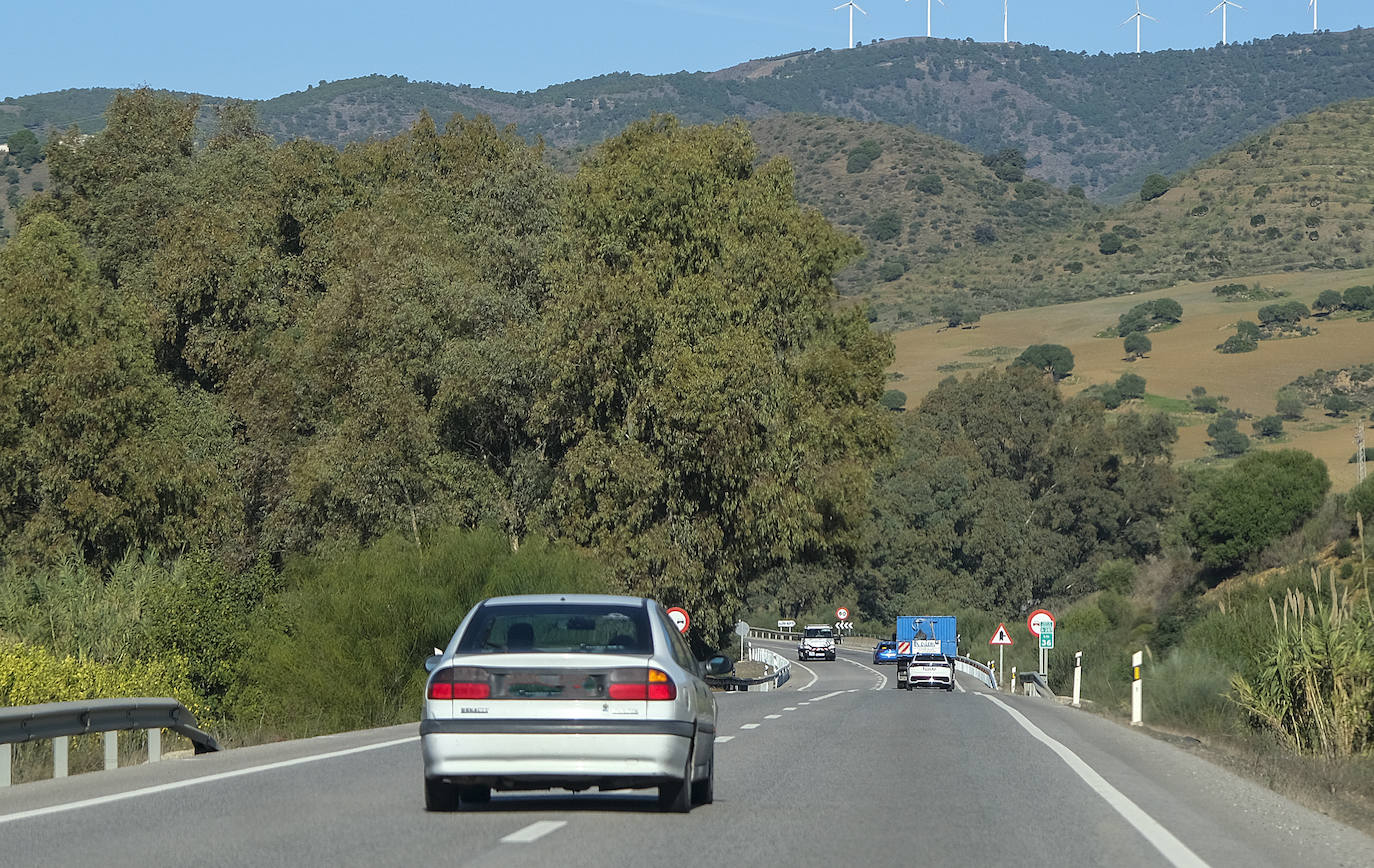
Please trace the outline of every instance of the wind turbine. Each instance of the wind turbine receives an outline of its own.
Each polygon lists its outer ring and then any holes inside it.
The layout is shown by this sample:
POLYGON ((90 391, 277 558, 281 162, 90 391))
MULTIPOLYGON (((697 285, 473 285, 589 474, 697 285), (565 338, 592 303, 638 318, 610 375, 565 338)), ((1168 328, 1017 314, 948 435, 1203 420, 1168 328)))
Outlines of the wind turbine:
POLYGON ((868 14, 852 0, 847 0, 847 2, 835 7, 833 11, 837 11, 847 7, 849 8, 849 41, 846 47, 851 49, 854 45, 853 32, 853 11, 856 9, 866 16, 868 14))
POLYGON ((1313 11, 1313 32, 1318 33, 1318 24, 1317 13, 1318 13, 1316 0, 1309 0, 1309 4, 1313 11))
POLYGON ((1222 12, 1222 45, 1227 44, 1227 7, 1230 6, 1244 11, 1244 7, 1237 3, 1232 2, 1232 0, 1221 0, 1221 2, 1210 10, 1208 14, 1214 14, 1219 8, 1222 12))
MULTIPOLYGON (((931 22, 931 0, 927 0, 927 38, 932 37, 931 22)), ((945 5, 944 0, 936 0, 941 6, 945 5)), ((906 0, 906 2, 910 2, 910 0, 906 0)))
POLYGON ((1134 20, 1136 24, 1136 55, 1140 53, 1140 45, 1141 19, 1147 18, 1158 23, 1158 19, 1145 13, 1140 9, 1139 0, 1136 0, 1136 9, 1135 13, 1127 18, 1120 26, 1124 26, 1134 20))

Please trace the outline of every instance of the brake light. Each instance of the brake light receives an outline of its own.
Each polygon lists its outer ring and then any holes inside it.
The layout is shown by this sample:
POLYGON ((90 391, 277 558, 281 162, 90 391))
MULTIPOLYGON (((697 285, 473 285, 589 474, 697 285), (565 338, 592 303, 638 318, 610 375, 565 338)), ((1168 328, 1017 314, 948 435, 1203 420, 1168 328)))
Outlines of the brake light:
POLYGON ((672 680, 665 672, 655 669, 629 669, 616 671, 607 687, 607 697, 613 700, 663 701, 676 699, 677 694, 676 687, 672 680))
POLYGON ((452 667, 436 673, 429 683, 427 698, 435 700, 485 699, 491 697, 491 686, 488 674, 485 670, 469 667, 452 667))

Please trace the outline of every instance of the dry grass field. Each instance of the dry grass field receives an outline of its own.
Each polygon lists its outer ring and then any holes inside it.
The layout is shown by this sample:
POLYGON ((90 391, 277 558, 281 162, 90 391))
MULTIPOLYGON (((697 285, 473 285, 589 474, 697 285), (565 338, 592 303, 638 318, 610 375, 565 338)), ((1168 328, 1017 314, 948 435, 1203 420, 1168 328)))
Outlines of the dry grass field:
MULTIPOLYGON (((1307 321, 1319 330, 1318 336, 1262 341, 1256 352, 1224 355, 1214 349, 1233 332, 1238 319, 1257 320, 1257 309, 1273 301, 1225 302, 1210 291, 1219 283, 1241 282, 1281 293, 1310 305, 1321 291, 1374 283, 1374 269, 1283 273, 1179 285, 1165 290, 989 315, 975 328, 944 328, 934 325, 894 333, 895 353, 892 387, 906 392, 911 407, 948 375, 965 376, 985 368, 1005 365, 1030 344, 1060 343, 1074 352, 1075 369, 1062 385, 1066 396, 1094 384, 1111 383, 1128 370, 1146 378, 1148 394, 1184 400, 1195 386, 1229 398, 1228 406, 1260 418, 1274 412, 1277 391, 1302 375, 1374 362, 1374 322, 1351 316, 1307 321), (1146 358, 1127 362, 1120 338, 1096 336, 1114 327, 1120 315, 1146 299, 1173 298, 1184 307, 1182 322, 1173 328, 1149 333, 1154 348, 1146 358)), ((1262 444, 1252 435, 1252 446, 1263 448, 1293 447, 1308 451, 1326 461, 1336 490, 1346 490, 1355 484, 1354 465, 1346 463, 1354 451, 1355 413, 1339 420, 1326 416, 1320 408, 1310 408, 1302 421, 1285 423, 1285 435, 1278 444, 1262 444)), ((1207 415, 1187 413, 1174 415, 1181 428, 1175 457, 1182 461, 1202 459, 1212 454, 1206 443, 1207 415)), ((1249 422, 1241 422, 1241 432, 1252 434, 1249 422)), ((1374 428, 1366 436, 1374 442, 1374 428)))

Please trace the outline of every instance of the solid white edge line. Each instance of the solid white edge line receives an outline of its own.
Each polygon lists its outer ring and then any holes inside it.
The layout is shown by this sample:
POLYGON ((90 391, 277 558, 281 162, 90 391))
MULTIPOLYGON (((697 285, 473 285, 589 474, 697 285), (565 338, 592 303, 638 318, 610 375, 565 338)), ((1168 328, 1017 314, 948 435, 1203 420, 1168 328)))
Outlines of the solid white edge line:
POLYGON ((870 689, 877 690, 881 690, 886 688, 888 681, 888 677, 882 672, 872 668, 865 664, 848 657, 841 657, 840 659, 866 670, 880 678, 881 682, 876 686, 870 689))
POLYGON ((535 822, 523 828, 500 839, 500 843, 530 843, 566 825, 568 821, 560 820, 545 820, 535 822))
POLYGON ((1021 713, 990 694, 979 694, 1004 710, 1033 737, 1049 747, 1092 789, 1130 824, 1173 865, 1207 868, 1207 864, 1161 824, 1108 782, 1097 772, 1071 750, 1042 731, 1021 713))
POLYGON ((163 784, 25 811, 0 815, 0 824, 36 817, 72 811, 190 787, 278 769, 291 767, 395 746, 418 741, 420 736, 415 736, 287 760, 163 784))
POLYGON ((818 679, 818 673, 798 661, 790 664, 802 669, 811 674, 811 680, 804 685, 797 688, 798 691, 802 691, 807 689, 813 685, 818 679))

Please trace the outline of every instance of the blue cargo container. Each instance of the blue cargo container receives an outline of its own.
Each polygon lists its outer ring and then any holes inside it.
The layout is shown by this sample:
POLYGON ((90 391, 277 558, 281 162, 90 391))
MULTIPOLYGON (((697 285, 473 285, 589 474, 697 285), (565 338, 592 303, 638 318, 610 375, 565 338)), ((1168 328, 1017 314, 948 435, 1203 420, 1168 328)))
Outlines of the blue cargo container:
POLYGON ((951 657, 958 655, 957 638, 957 620, 955 616, 898 616, 896 629, 899 652, 899 656, 910 656, 915 653, 940 653, 951 657), (902 643, 912 643, 909 649, 902 643))

